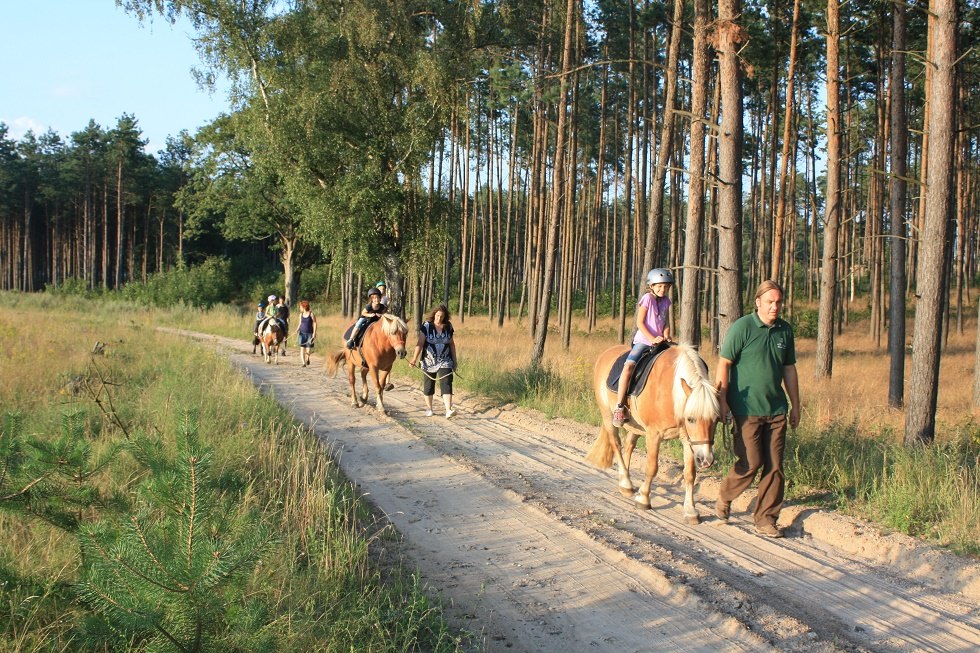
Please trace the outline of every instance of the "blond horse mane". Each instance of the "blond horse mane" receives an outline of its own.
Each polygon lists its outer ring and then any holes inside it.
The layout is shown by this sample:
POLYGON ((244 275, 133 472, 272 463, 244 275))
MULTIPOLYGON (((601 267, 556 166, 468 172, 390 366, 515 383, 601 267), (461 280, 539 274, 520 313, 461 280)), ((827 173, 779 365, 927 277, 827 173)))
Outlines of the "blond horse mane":
POLYGON ((395 315, 382 314, 382 323, 381 327, 383 332, 386 336, 392 336, 398 334, 407 334, 408 330, 407 324, 399 317, 395 315))
POLYGON ((688 419, 703 420, 717 420, 720 415, 720 406, 715 389, 708 375, 707 367, 694 348, 685 344, 679 344, 675 366, 675 374, 673 388, 674 414, 688 419), (681 384, 682 379, 692 390, 690 396, 686 395, 681 384))

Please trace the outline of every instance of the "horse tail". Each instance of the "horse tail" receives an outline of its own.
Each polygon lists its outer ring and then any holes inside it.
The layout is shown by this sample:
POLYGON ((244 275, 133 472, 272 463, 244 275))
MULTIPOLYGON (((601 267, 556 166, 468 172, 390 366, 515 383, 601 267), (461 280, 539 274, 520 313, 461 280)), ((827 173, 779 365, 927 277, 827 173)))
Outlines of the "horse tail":
POLYGON ((608 431, 605 425, 601 425, 599 436, 594 443, 585 457, 587 462, 600 469, 607 469, 611 467, 615 451, 613 442, 613 438, 619 438, 615 431, 608 431))
POLYGON ((342 349, 332 354, 328 354, 326 361, 326 366, 327 372, 331 377, 336 375, 336 374, 341 362, 345 357, 345 351, 342 349))

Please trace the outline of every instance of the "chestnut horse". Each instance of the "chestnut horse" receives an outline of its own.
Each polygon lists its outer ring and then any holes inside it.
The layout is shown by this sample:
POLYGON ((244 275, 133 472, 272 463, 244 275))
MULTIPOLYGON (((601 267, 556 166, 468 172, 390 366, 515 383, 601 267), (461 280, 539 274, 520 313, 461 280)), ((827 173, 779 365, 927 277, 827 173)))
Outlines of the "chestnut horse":
POLYGON ((352 406, 356 408, 366 404, 368 397, 367 377, 369 374, 376 390, 376 407, 380 414, 385 414, 383 395, 389 374, 396 358, 406 358, 406 339, 408 328, 403 320, 394 315, 382 314, 379 320, 369 325, 364 334, 359 349, 350 350, 345 348, 327 357, 326 366, 329 374, 334 377, 341 362, 345 360, 352 396, 352 406), (356 391, 355 371, 359 366, 361 371, 362 391, 359 397, 356 391))
POLYGON ((614 458, 618 468, 618 487, 623 496, 632 496, 641 507, 649 509, 651 484, 657 473, 661 440, 679 438, 683 441, 684 459, 684 516, 688 523, 696 524, 701 521, 693 499, 694 483, 697 469, 705 469, 714 463, 712 450, 715 427, 720 415, 720 406, 716 390, 709 379, 706 364, 694 349, 684 344, 668 347, 655 361, 644 388, 639 395, 631 398, 630 418, 622 428, 627 432, 625 452, 618 431, 613 425, 611 414, 616 403, 616 393, 607 388, 607 378, 617 358, 629 350, 623 346, 614 346, 600 355, 594 367, 593 386, 602 417, 599 437, 585 458, 600 469, 609 468, 614 458), (630 459, 640 435, 645 435, 647 453, 646 478, 638 491, 632 484, 629 474, 630 459))
POLYGON ((280 345, 284 338, 283 330, 278 320, 274 318, 267 318, 264 323, 260 326, 260 333, 259 338, 265 362, 270 364, 274 355, 276 365, 278 365, 278 361, 280 345))

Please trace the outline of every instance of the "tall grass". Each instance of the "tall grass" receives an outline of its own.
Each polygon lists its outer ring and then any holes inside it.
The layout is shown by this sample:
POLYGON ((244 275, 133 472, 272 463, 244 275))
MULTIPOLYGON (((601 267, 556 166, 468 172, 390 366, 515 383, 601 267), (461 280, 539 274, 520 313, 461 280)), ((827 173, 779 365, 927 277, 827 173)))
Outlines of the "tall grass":
MULTIPOLYGON (((158 436, 164 448, 171 448, 180 416, 190 409, 198 416, 199 436, 213 453, 213 476, 218 488, 243 510, 257 510, 266 528, 276 533, 275 542, 245 579, 241 599, 222 593, 237 627, 247 627, 249 638, 227 632, 228 641, 261 643, 263 650, 374 651, 458 651, 468 647, 468 637, 449 629, 440 606, 430 599, 416 576, 402 566, 389 527, 375 516, 339 472, 315 434, 295 422, 275 401, 260 394, 219 356, 153 329, 164 322, 199 328, 197 321, 239 321, 239 311, 225 307, 210 312, 188 307, 150 311, 119 299, 45 295, 2 294, 6 310, 0 314, 0 348, 8 354, 0 384, 1 412, 20 414, 22 433, 41 441, 56 434, 65 411, 83 411, 85 436, 96 456, 140 433, 158 436), (99 355, 90 353, 96 342, 105 344, 99 355)), ((80 552, 76 535, 19 513, 0 511, 0 651, 87 650, 92 643, 89 606, 79 600, 80 552)), ((123 449, 94 483, 121 503, 93 508, 84 521, 125 516, 128 492, 150 473, 123 449)))

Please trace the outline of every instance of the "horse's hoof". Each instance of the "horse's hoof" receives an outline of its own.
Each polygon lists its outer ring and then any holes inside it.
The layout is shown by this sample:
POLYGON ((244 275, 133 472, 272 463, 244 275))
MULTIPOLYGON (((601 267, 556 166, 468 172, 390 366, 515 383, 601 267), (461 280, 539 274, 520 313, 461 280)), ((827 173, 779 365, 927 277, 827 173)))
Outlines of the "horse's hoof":
POLYGON ((624 497, 628 498, 632 498, 636 492, 636 488, 630 488, 618 487, 619 491, 624 497))
POLYGON ((692 525, 698 525, 702 522, 699 515, 694 515, 692 516, 685 516, 685 523, 692 525))
POLYGON ((639 495, 635 495, 633 498, 635 503, 637 504, 637 507, 645 510, 649 510, 651 506, 648 498, 643 497, 639 495))

